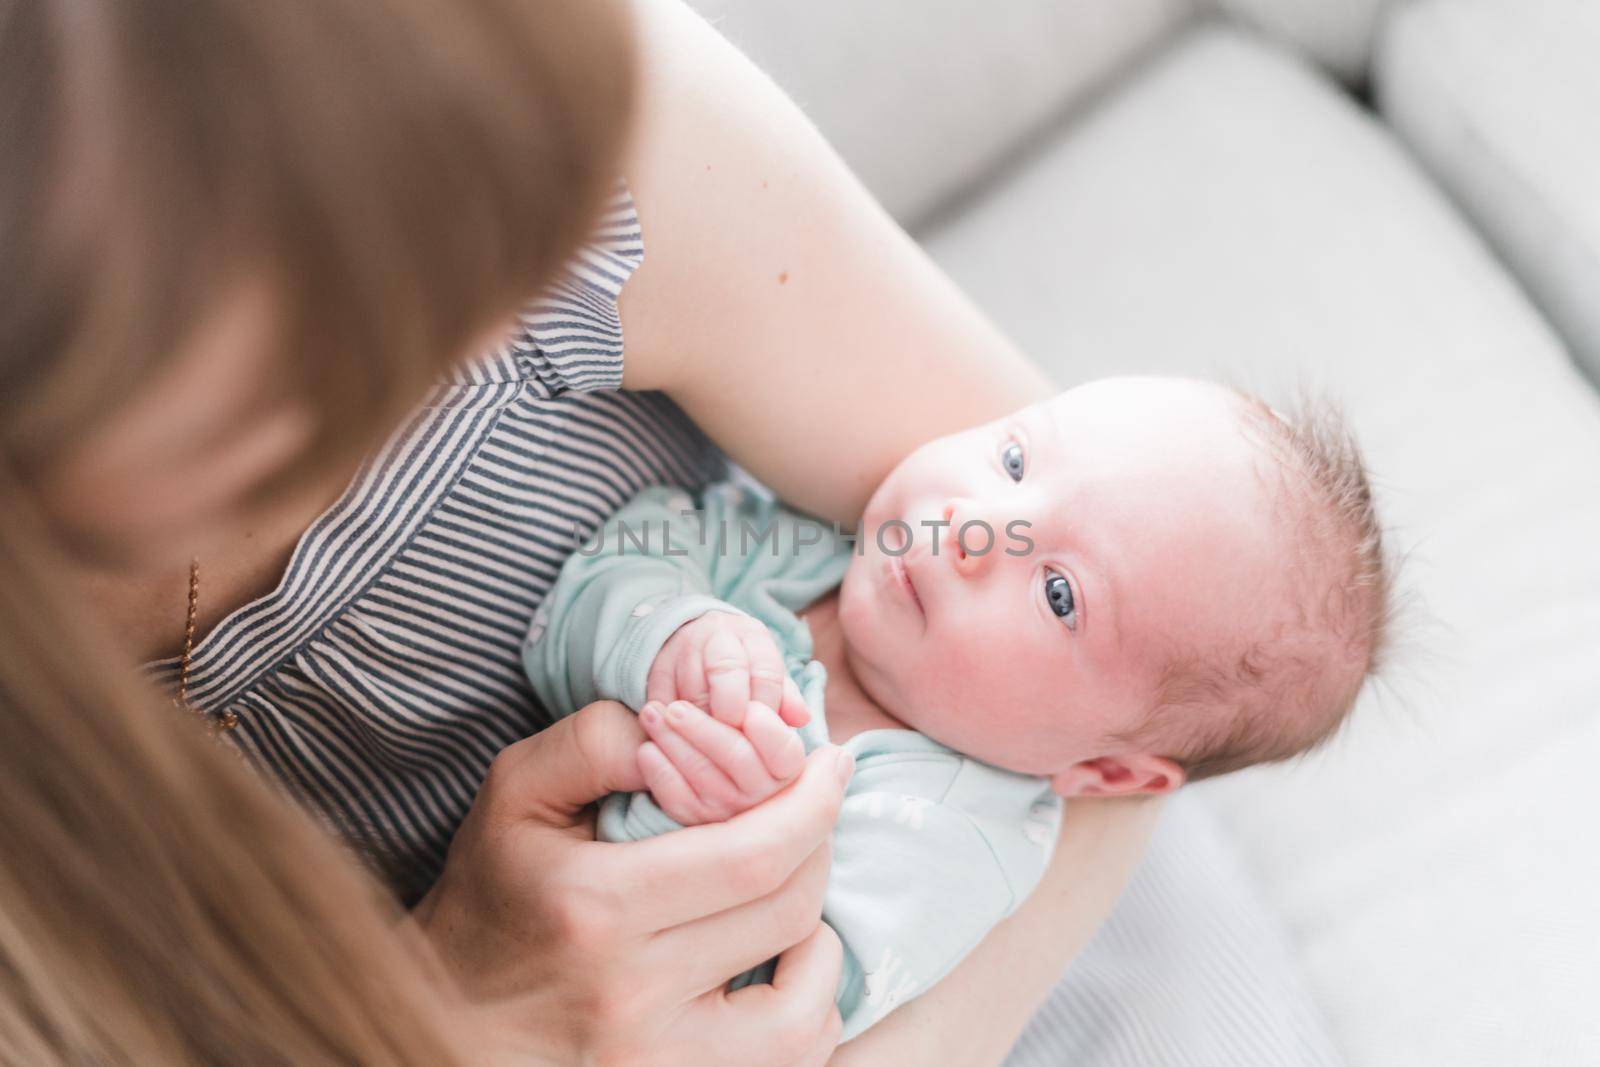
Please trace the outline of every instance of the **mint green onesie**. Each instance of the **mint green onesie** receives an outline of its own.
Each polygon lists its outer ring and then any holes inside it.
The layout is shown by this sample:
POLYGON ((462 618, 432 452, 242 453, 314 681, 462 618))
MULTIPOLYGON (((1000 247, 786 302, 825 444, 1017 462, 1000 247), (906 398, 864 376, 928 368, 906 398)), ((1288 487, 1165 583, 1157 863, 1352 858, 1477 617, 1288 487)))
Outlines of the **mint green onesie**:
MULTIPOLYGON (((838 996, 845 1040, 855 1036, 946 974, 1001 920, 1018 907, 1042 877, 1054 846, 1062 806, 1044 779, 994 768, 909 730, 876 728, 845 741, 857 764, 832 839, 832 867, 821 913, 846 948, 838 996)), ((560 717, 598 699, 615 699, 637 711, 645 702, 646 674, 674 630, 712 609, 754 616, 772 633, 813 717, 800 731, 807 752, 828 743, 824 701, 826 669, 812 658, 812 635, 797 613, 840 584, 853 549, 834 529, 779 505, 767 491, 750 483, 724 482, 709 487, 698 501, 678 489, 647 488, 611 518, 596 541, 571 555, 533 620, 522 653, 531 683, 549 716, 560 717)), ((611 795, 600 807, 599 836, 608 841, 638 840, 681 828, 644 793, 611 795)), ((771 963, 737 978, 735 986, 770 979, 771 963)))

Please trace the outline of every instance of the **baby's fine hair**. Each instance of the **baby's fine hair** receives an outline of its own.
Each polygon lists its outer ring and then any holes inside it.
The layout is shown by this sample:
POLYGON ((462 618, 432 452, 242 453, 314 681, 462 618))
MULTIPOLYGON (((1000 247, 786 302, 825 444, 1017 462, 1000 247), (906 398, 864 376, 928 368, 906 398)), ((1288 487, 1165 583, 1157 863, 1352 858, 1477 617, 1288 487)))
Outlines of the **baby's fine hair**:
POLYGON ((1278 483, 1268 486, 1281 529, 1291 548, 1294 611, 1291 618, 1229 650, 1176 648, 1168 656, 1150 710, 1135 737, 1183 766, 1188 781, 1203 780, 1256 764, 1280 761, 1311 751, 1334 735, 1348 716, 1368 678, 1384 666, 1394 616, 1393 573, 1362 452, 1336 402, 1304 390, 1281 413, 1244 389, 1229 386, 1241 403, 1241 430, 1272 460, 1262 475, 1278 483))

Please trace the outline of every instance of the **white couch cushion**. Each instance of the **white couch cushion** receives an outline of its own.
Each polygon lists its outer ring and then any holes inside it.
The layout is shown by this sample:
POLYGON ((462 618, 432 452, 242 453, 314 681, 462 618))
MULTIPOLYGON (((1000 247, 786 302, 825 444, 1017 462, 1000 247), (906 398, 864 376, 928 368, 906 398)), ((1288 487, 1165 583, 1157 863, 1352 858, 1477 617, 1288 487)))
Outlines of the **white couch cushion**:
POLYGON ((1381 16, 1393 0, 1211 0, 1216 9, 1298 49, 1319 62, 1345 82, 1355 84, 1363 82, 1369 73, 1374 39, 1381 16))
POLYGON ((1013 152, 1033 128, 1053 118, 1193 14, 1194 0, 1009 0, 995 5, 961 0, 691 0, 695 6, 790 93, 888 209, 909 225, 1013 152))
POLYGON ((1203 798, 1191 792, 1169 801, 1142 863, 1134 873, 1111 918, 1081 954, 1027 1026, 1004 1067, 1202 1067, 1335 1067, 1343 1063, 1320 1011, 1304 985, 1284 930, 1203 798))
POLYGON ((1337 744, 1303 764, 1250 771, 1196 789, 1220 813, 1272 906, 1282 915, 1342 1051, 1353 1064, 1589 1063, 1600 1046, 1600 868, 1592 821, 1600 806, 1600 550, 1600 404, 1510 277, 1380 126, 1295 61, 1232 31, 1199 31, 927 242, 940 263, 1064 382, 1127 371, 1231 375, 1272 395, 1296 377, 1323 384, 1344 401, 1368 452, 1383 510, 1408 558, 1403 576, 1422 607, 1395 677, 1399 699, 1367 698, 1337 744))
POLYGON ((1376 80, 1381 109, 1431 170, 1489 236, 1600 384, 1600 5, 1591 0, 1426 0, 1401 7, 1382 33, 1376 80))

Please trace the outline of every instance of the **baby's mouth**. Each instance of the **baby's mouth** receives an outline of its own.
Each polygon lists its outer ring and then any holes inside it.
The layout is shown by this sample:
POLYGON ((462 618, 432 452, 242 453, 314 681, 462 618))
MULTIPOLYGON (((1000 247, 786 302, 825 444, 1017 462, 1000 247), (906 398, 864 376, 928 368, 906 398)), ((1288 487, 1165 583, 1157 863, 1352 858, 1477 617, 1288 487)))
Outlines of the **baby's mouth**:
POLYGON ((903 555, 889 557, 889 568, 895 581, 910 597, 917 610, 925 616, 925 609, 910 576, 909 570, 905 565, 903 555))

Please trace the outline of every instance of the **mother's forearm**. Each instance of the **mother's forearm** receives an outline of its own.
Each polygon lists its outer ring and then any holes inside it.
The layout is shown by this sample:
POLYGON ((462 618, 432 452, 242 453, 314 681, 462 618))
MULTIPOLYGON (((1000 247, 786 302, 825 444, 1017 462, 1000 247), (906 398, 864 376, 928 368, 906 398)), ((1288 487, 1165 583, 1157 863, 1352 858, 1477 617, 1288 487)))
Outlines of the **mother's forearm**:
POLYGON ((992 931, 978 948, 931 990, 901 1008, 860 1037, 838 1048, 829 1067, 864 1067, 886 1063, 948 1067, 991 1067, 1002 1062, 1026 1023, 1070 961, 1081 950, 1110 911, 1144 849, 1161 807, 1160 798, 1069 801, 1053 861, 1043 881, 1022 908, 992 931))

